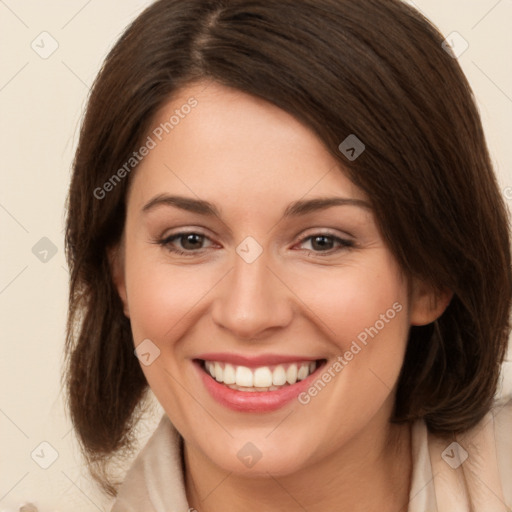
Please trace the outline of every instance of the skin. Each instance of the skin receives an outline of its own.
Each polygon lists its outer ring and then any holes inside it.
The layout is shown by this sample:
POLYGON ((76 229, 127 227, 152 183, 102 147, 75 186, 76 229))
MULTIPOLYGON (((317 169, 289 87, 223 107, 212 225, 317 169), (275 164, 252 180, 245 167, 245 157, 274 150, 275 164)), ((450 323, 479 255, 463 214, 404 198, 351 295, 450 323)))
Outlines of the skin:
POLYGON ((135 346, 148 338, 160 349, 160 355, 150 366, 141 366, 151 388, 185 441, 186 487, 190 505, 200 511, 277 510, 399 511, 407 506, 411 472, 410 428, 389 424, 398 376, 403 360, 409 326, 427 324, 441 315, 449 301, 449 294, 436 293, 425 283, 407 281, 381 236, 370 208, 364 205, 337 205, 296 216, 282 216, 294 201, 328 197, 349 198, 369 203, 367 197, 348 180, 339 164, 310 129, 272 104, 215 83, 198 83, 181 90, 155 117, 154 127, 166 120, 193 95, 199 103, 142 161, 133 176, 127 200, 127 214, 122 243, 111 255, 114 279, 132 327, 135 346), (206 352, 232 352, 243 355, 288 354, 327 359, 327 366, 347 351, 359 333, 371 326, 396 302, 402 308, 326 387, 305 406, 294 400, 277 411, 264 413, 235 412, 217 403, 206 391, 191 360, 206 352), (158 205, 144 212, 143 207, 161 193, 205 200, 216 206, 219 215, 204 215, 170 205, 158 205), (186 247, 188 255, 175 254, 170 248, 182 249, 186 239, 177 239, 165 246, 154 242, 182 231, 203 234, 206 238, 186 247), (254 238, 264 251, 253 263, 246 263, 235 250, 248 235, 254 238), (247 442, 254 443, 263 457, 250 469, 237 458, 237 453, 247 442), (325 238, 328 250, 308 238, 324 234, 335 238, 325 238), (350 247, 338 244, 336 236, 352 243, 350 247))

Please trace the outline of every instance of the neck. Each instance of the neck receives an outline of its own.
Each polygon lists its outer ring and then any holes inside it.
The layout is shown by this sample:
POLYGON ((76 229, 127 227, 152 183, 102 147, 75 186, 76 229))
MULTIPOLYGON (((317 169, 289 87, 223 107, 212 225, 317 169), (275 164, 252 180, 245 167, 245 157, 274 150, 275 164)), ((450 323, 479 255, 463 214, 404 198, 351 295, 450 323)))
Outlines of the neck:
POLYGON ((248 512, 264 510, 283 512, 301 510, 312 512, 331 510, 342 512, 390 511, 403 512, 407 510, 412 467, 410 429, 409 425, 395 425, 386 423, 378 428, 366 428, 339 450, 314 465, 303 468, 284 476, 275 477, 269 473, 267 477, 252 478, 227 472, 185 445, 186 486, 189 505, 201 512, 232 512, 243 510, 248 512))

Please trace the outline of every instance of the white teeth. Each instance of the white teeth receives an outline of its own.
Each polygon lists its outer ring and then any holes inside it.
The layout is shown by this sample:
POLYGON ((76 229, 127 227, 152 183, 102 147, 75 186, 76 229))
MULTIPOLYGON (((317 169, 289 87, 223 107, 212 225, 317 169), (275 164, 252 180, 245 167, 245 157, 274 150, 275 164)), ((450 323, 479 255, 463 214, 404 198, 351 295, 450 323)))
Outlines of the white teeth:
POLYGON ((237 366, 236 369, 236 384, 239 386, 252 387, 254 380, 252 371, 248 368, 243 366, 237 366))
POLYGON ((294 364, 289 366, 286 372, 286 377, 287 383, 291 385, 296 383, 297 381, 297 365, 294 364))
POLYGON ((223 378, 223 382, 226 384, 235 384, 236 380, 235 369, 231 364, 226 364, 224 368, 223 378))
POLYGON ((273 382, 272 379, 272 373, 268 367, 257 368, 254 372, 254 387, 267 387, 271 386, 273 382))
POLYGON ((286 385, 293 385, 298 381, 303 380, 316 370, 317 365, 314 361, 303 363, 294 363, 287 365, 278 365, 274 367, 264 366, 252 369, 244 366, 238 366, 226 363, 215 361, 205 361, 205 369, 214 379, 225 384, 234 389, 245 391, 272 391, 286 385))
POLYGON ((215 362, 214 368, 215 370, 215 379, 219 382, 223 382, 223 369, 219 362, 215 362))
POLYGON ((297 374, 297 379, 300 380, 304 380, 309 374, 309 366, 308 364, 304 364, 300 366, 300 367, 297 374))
POLYGON ((262 387, 261 388, 253 387, 250 388, 238 386, 236 384, 234 385, 228 385, 229 388, 241 391, 254 392, 260 392, 273 391, 281 388, 276 386, 262 387))
POLYGON ((279 364, 274 370, 272 374, 272 384, 276 386, 280 386, 285 384, 286 382, 286 373, 283 366, 279 364))

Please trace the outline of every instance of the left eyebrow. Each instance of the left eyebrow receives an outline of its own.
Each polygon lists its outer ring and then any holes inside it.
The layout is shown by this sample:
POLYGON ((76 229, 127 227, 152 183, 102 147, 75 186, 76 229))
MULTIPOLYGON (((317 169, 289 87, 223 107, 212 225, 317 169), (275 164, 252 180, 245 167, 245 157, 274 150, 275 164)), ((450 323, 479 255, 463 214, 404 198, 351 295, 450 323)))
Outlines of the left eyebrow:
POLYGON ((370 210, 372 209, 370 203, 363 200, 337 197, 330 197, 326 198, 318 198, 307 200, 300 200, 290 204, 286 209, 283 217, 300 216, 316 211, 336 206, 354 206, 370 210))

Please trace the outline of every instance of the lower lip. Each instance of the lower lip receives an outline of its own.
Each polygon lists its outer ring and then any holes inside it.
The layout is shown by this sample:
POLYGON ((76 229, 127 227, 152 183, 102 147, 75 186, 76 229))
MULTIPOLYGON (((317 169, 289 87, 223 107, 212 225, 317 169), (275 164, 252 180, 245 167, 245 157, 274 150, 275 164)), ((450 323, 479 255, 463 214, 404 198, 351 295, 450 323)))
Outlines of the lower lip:
POLYGON ((309 387, 312 381, 316 379, 318 371, 324 366, 324 362, 317 367, 316 370, 305 379, 294 384, 285 386, 277 390, 261 392, 257 391, 251 392, 238 391, 218 382, 205 372, 200 362, 195 361, 194 363, 206 388, 212 397, 222 405, 230 409, 240 412, 255 412, 259 413, 275 411, 283 407, 287 404, 292 401, 302 392, 309 387))

